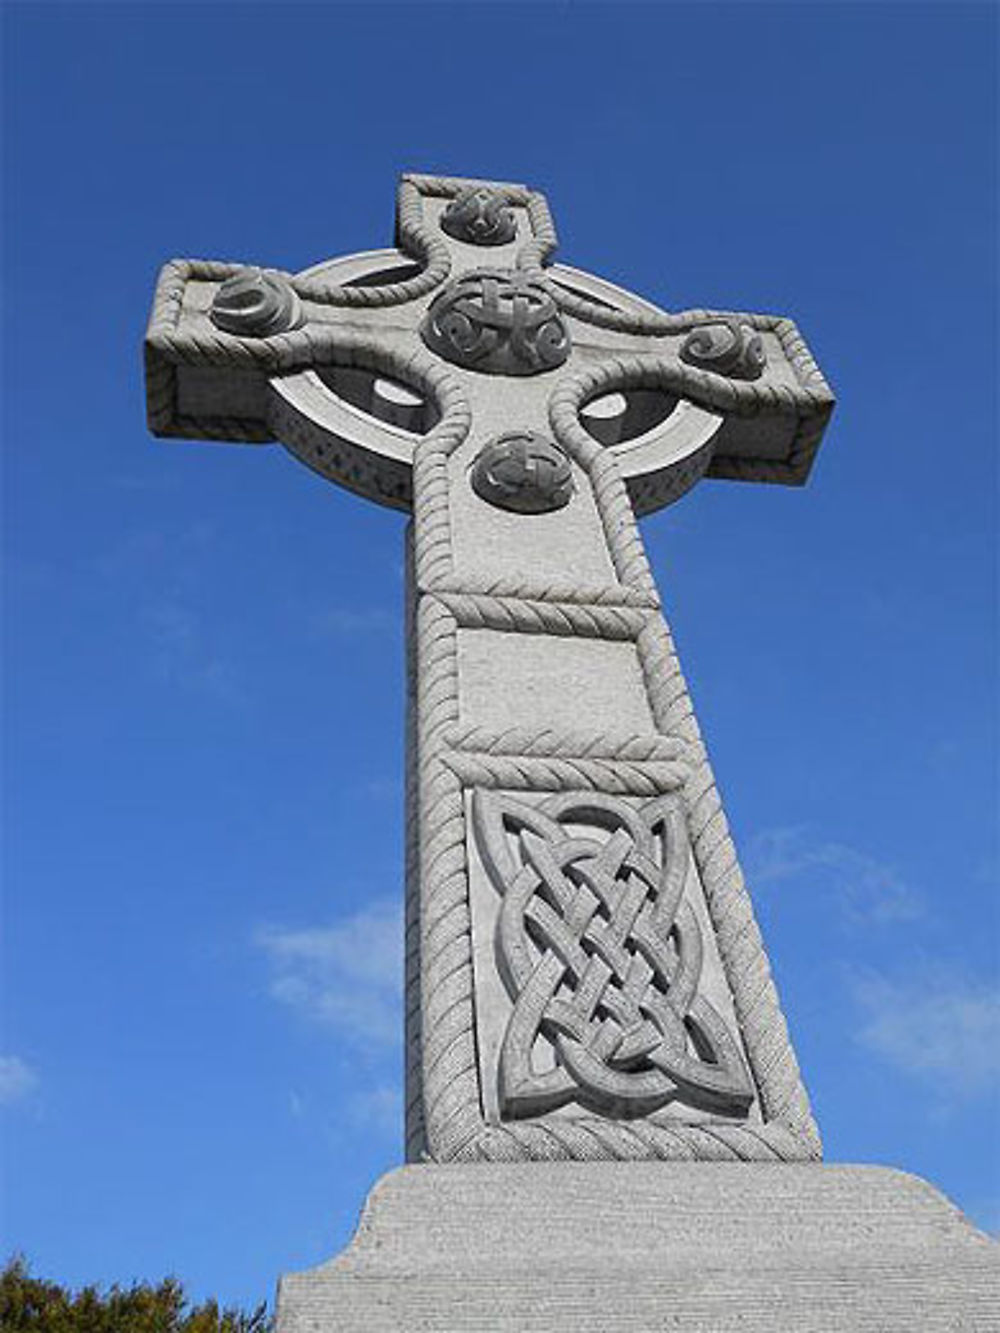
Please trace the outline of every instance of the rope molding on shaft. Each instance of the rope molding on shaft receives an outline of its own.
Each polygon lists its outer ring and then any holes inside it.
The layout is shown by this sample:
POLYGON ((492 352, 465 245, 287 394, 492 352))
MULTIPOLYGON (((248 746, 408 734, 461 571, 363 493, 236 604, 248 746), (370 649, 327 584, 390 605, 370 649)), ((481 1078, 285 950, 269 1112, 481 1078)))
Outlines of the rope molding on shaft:
POLYGON ((461 779, 463 787, 494 787, 528 791, 570 791, 590 790, 645 797, 662 794, 683 786, 687 775, 686 765, 677 762, 543 756, 499 755, 487 752, 443 751, 442 758, 447 767, 461 779))
POLYGON ((645 625, 648 613, 627 607, 591 606, 580 603, 563 603, 495 597, 477 593, 438 592, 437 595, 463 628, 490 628, 506 631, 630 641, 635 640, 645 625))
POLYGON ((559 732, 548 728, 539 730, 522 727, 511 727, 497 733, 478 726, 465 724, 451 727, 445 738, 450 748, 477 751, 487 754, 517 755, 522 757, 545 756, 569 756, 581 759, 616 759, 626 762, 683 761, 688 746, 679 737, 664 735, 653 736, 579 732, 559 732))

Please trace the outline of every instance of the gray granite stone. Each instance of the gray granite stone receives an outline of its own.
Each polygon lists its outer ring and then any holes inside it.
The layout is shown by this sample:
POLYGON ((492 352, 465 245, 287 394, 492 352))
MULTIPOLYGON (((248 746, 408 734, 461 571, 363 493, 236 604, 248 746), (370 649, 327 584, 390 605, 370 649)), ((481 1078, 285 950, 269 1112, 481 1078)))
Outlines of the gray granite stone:
POLYGON ((544 195, 518 185, 406 175, 397 198, 397 247, 329 261, 298 275, 236 265, 178 261, 163 270, 147 341, 148 415, 158 434, 279 442, 324 476, 378 502, 412 511, 410 606, 413 676, 409 754, 407 1152, 410 1160, 816 1159, 820 1145, 694 714, 643 551, 634 515, 675 501, 706 474, 794 484, 805 481, 833 400, 794 323, 774 316, 696 310, 669 315, 604 280, 552 263, 557 237, 544 195), (485 822, 469 818, 495 798, 505 811, 485 855, 485 822))
POLYGON ((1000 1247, 973 1229, 937 1191, 913 1176, 884 1168, 809 1164, 683 1163, 531 1164, 496 1166, 410 1166, 386 1176, 373 1188, 351 1246, 327 1265, 281 1279, 278 1305, 279 1333, 659 1333, 975 1333, 1000 1331, 1000 1247))

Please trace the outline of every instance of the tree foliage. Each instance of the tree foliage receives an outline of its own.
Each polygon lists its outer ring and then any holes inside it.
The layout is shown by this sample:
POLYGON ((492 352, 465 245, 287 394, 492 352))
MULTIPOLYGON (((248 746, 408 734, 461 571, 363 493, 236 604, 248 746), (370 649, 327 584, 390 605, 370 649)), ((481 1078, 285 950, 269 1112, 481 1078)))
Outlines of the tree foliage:
POLYGON ((215 1299, 191 1307, 179 1281, 168 1277, 157 1285, 137 1282, 127 1288, 116 1285, 103 1292, 92 1285, 71 1293, 56 1283, 32 1277, 23 1258, 14 1257, 0 1275, 0 1328, 5 1333, 273 1333, 273 1319, 268 1316, 266 1302, 249 1314, 232 1308, 220 1309, 215 1299))

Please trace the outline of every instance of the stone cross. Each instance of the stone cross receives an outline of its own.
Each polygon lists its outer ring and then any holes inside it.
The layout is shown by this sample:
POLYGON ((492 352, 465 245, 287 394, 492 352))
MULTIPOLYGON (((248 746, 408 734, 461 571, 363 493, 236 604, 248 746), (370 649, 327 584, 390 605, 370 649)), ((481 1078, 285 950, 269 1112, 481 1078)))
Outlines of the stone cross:
POLYGON ((605 281, 552 261, 556 234, 544 196, 519 185, 407 175, 399 185, 396 247, 335 259, 296 275, 230 264, 177 260, 162 270, 146 346, 149 424, 156 435, 279 443, 322 475, 374 501, 411 512, 407 927, 407 1151, 409 1160, 668 1159, 810 1160, 820 1145, 698 728, 634 519, 673 501, 704 476, 803 484, 832 407, 832 397, 793 322, 779 317, 699 310, 668 314, 605 281))

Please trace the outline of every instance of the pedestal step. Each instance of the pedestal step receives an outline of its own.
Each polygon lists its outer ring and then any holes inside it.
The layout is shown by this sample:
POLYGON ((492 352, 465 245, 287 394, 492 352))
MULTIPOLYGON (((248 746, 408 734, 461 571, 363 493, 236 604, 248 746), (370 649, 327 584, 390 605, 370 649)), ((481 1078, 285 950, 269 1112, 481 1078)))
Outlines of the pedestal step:
POLYGON ((283 1277, 279 1286, 278 1333, 596 1333, 858 1333, 1000 1333, 1000 1247, 975 1230, 943 1196, 919 1178, 884 1168, 844 1166, 644 1163, 406 1166, 379 1180, 367 1201, 356 1236, 343 1254, 316 1269, 283 1277))

